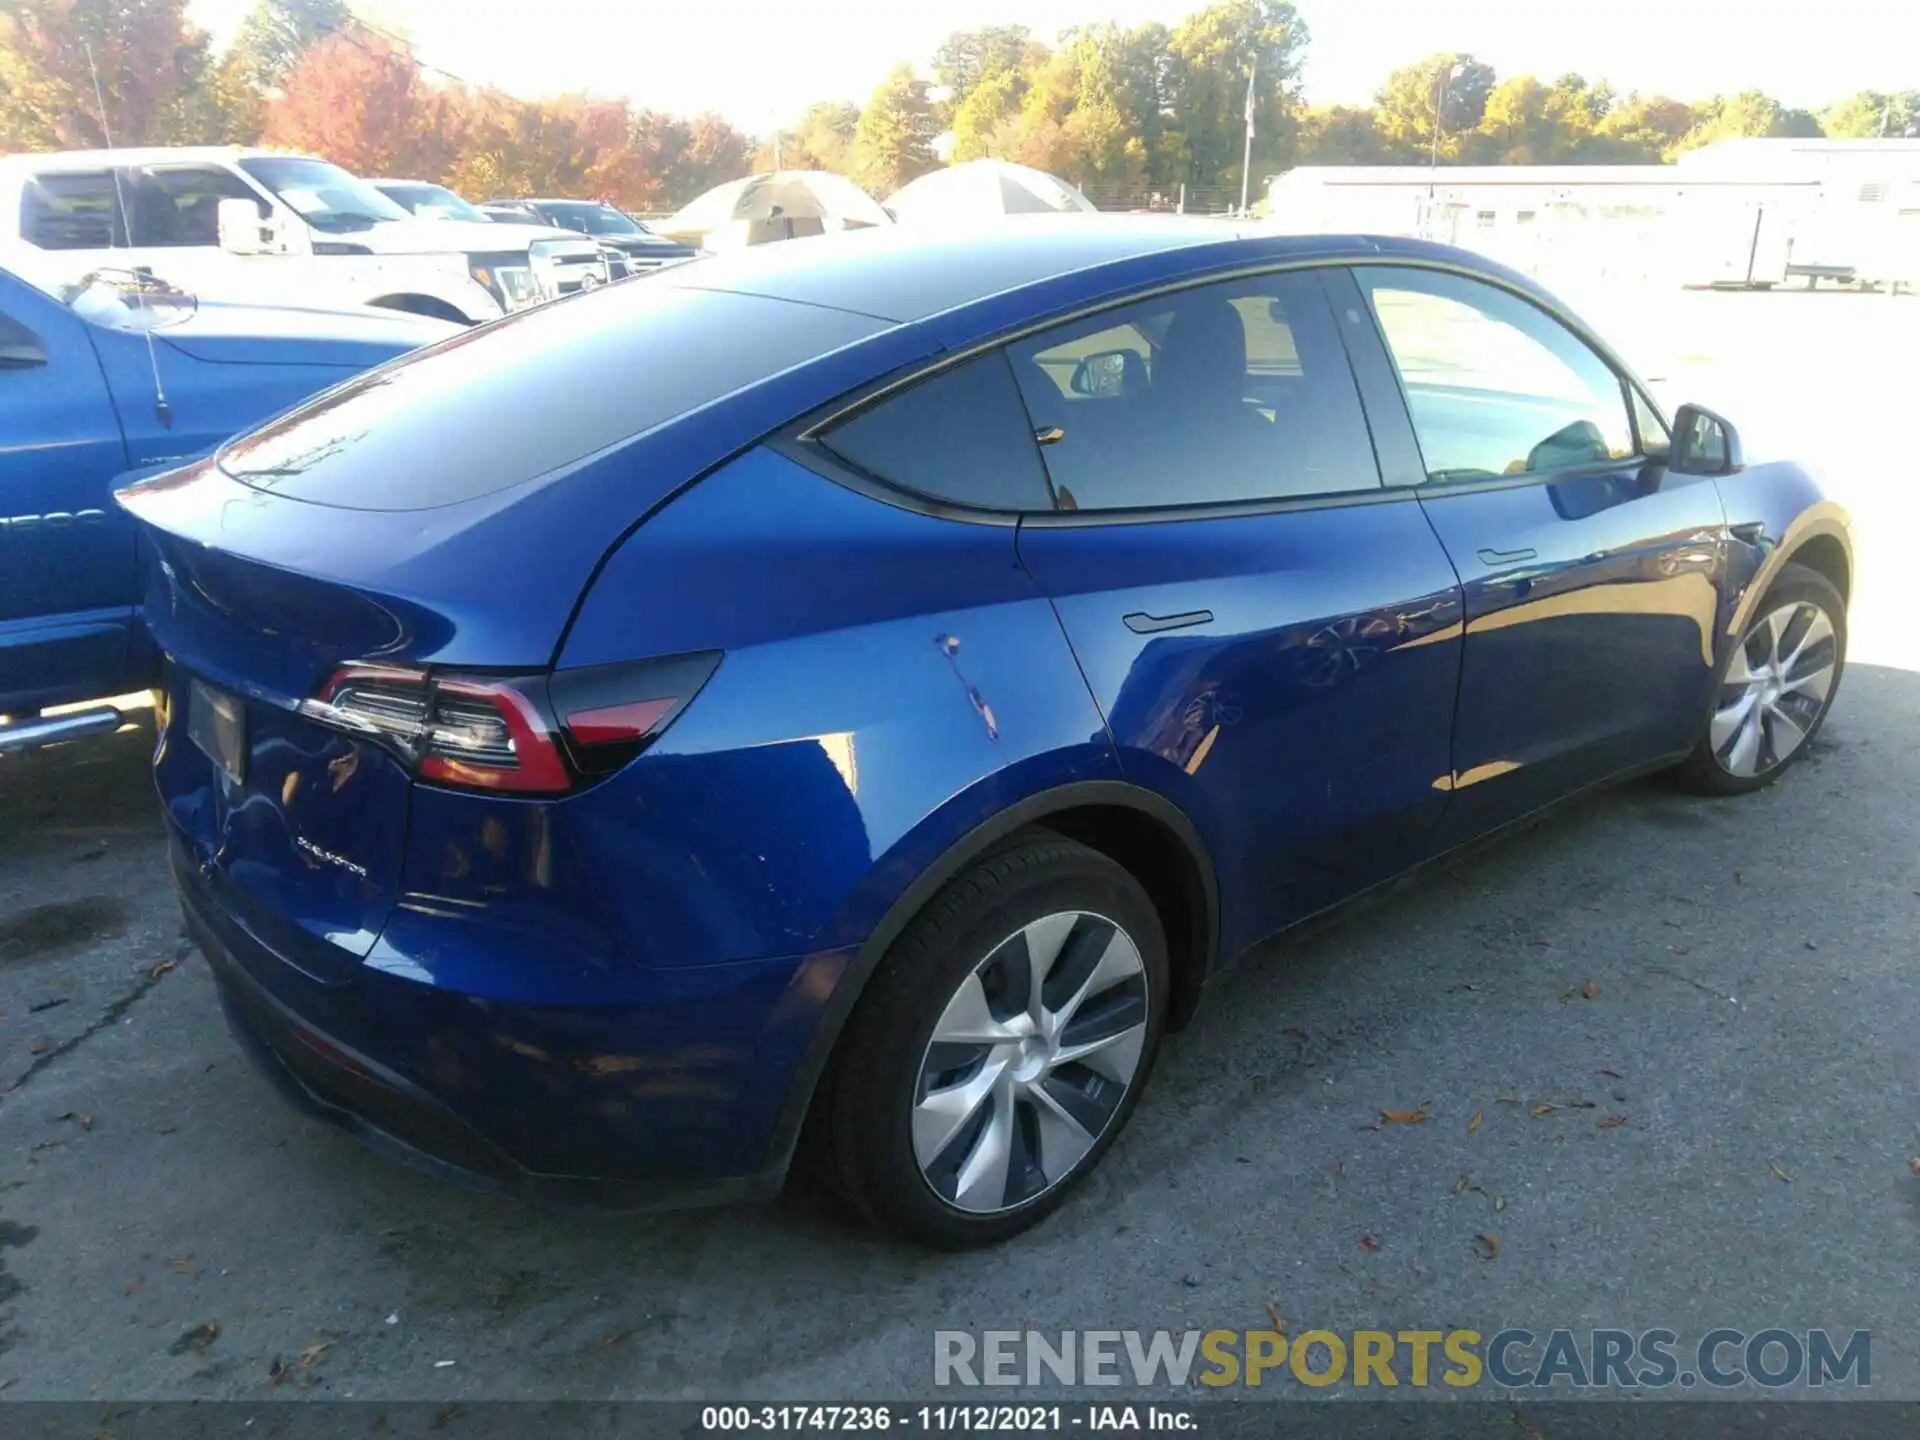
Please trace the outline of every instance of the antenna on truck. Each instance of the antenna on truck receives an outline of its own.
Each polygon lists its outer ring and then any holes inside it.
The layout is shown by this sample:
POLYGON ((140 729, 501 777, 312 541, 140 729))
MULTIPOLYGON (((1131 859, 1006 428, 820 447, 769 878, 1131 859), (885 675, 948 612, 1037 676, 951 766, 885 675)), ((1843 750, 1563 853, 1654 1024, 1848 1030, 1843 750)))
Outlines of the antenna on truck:
MULTIPOLYGON (((173 417, 161 377, 151 327, 143 322, 141 329, 145 339, 155 396, 156 417, 163 428, 171 428, 173 417)), ((90 42, 83 40, 96 101, 102 137, 109 151, 114 148, 101 85, 90 42)), ((121 225, 127 232, 130 246, 130 214, 125 201, 119 166, 110 163, 108 167, 114 188, 115 202, 121 225)), ((141 276, 137 268, 133 268, 137 301, 144 317, 145 308, 145 278, 141 276)), ((109 222, 109 249, 113 240, 113 224, 109 222)))

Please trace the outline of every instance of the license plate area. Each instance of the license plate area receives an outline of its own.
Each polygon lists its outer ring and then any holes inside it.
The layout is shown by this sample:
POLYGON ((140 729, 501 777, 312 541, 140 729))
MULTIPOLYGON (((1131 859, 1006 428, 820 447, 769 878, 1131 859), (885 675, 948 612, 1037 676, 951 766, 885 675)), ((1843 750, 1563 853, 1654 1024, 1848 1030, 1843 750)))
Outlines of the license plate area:
POLYGON ((188 736, 236 787, 245 783, 247 753, 245 709, 239 698, 193 678, 189 684, 188 707, 188 736))

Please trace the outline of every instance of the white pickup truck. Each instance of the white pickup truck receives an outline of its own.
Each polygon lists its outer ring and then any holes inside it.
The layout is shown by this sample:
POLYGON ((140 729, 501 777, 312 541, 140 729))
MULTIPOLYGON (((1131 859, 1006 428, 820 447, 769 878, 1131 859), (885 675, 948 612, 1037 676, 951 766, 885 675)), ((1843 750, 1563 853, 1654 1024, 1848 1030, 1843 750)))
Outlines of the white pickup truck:
POLYGON ((419 219, 349 172, 324 160, 285 152, 229 147, 185 147, 30 154, 0 158, 0 255, 19 246, 73 267, 75 278, 102 267, 152 266, 175 284, 209 299, 341 306, 370 305, 475 324, 608 280, 609 266, 599 246, 588 238, 548 226, 419 219))

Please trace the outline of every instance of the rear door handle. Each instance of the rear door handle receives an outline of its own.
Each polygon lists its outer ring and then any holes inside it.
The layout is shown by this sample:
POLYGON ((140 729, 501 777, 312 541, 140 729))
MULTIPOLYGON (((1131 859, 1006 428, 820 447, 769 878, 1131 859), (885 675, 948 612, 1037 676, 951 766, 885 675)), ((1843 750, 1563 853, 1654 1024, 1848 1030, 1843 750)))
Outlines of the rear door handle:
POLYGON ((1477 550, 1477 557, 1484 565, 1506 565, 1530 561, 1537 558, 1537 551, 1531 548, 1524 548, 1511 551, 1504 551, 1487 548, 1477 550))
POLYGON ((1129 613, 1123 617, 1124 622, 1131 631, 1140 634, 1151 634, 1210 623, 1214 618, 1213 611, 1206 609, 1161 616, 1157 616, 1142 612, 1129 613))

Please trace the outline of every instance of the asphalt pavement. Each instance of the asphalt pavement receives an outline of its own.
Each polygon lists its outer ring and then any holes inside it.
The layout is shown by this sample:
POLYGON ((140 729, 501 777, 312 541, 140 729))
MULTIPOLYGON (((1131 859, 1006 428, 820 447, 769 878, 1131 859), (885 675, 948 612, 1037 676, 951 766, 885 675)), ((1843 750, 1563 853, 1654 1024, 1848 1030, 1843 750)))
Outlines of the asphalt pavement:
POLYGON ((1748 406, 1822 463, 1863 520, 1862 566, 1854 662, 1818 747, 1783 784, 1750 798, 1706 802, 1645 782, 1577 804, 1510 842, 1400 890, 1338 928, 1255 956, 1166 1049, 1146 1100, 1099 1174, 1041 1229, 995 1252, 930 1257, 872 1236, 806 1193, 769 1207, 643 1217, 581 1216, 465 1192, 394 1166, 288 1107, 252 1073, 219 1019, 208 973, 181 933, 145 770, 149 729, 0 763, 0 1389, 5 1398, 690 1398, 907 1396, 930 1394, 935 1329, 1474 1329, 1871 1330, 1873 1394, 1920 1400, 1913 1291, 1920 1260, 1920 1113, 1915 1103, 1920 913, 1920 647, 1904 639, 1917 589, 1893 552, 1914 486, 1896 370, 1920 333, 1920 301, 1864 297, 1713 296, 1648 302, 1635 321, 1650 348, 1665 396, 1748 406))

